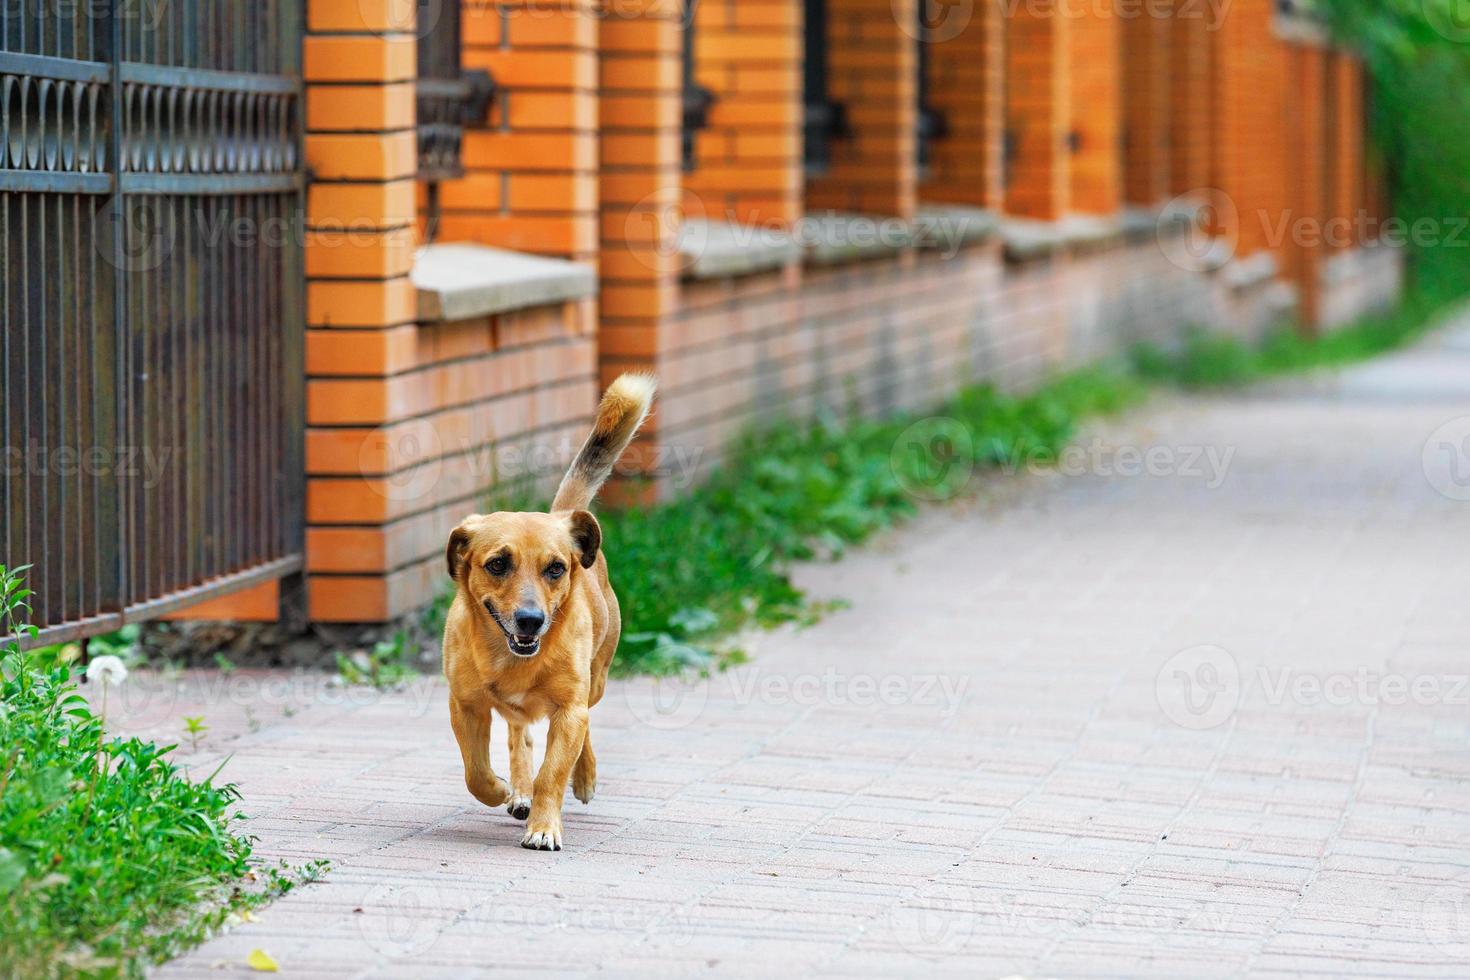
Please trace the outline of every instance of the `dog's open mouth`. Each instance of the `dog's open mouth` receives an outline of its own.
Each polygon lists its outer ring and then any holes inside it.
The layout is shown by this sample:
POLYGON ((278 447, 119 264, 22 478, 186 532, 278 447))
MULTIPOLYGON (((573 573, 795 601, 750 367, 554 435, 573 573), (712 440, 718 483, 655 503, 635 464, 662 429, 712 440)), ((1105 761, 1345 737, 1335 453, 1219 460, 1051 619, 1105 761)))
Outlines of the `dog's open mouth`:
POLYGON ((531 656, 538 652, 540 643, 540 635, 520 635, 507 632, 507 638, 511 652, 518 656, 531 656))
POLYGON ((505 625, 487 600, 485 607, 506 638, 508 647, 513 654, 520 657, 530 657, 538 653, 541 639, 541 633, 527 634, 522 634, 514 632, 505 625))

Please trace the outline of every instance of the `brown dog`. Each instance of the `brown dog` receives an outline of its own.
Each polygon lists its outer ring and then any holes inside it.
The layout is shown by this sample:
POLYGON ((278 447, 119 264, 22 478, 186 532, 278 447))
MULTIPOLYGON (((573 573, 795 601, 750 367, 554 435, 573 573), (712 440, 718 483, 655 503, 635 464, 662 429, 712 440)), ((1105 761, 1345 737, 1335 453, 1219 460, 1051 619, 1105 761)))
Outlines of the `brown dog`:
POLYGON ((596 786, 596 762, 588 731, 589 708, 601 699, 620 634, 620 613, 601 550, 601 528, 587 509, 647 415, 655 392, 652 377, 630 374, 619 377, 602 397, 593 430, 556 492, 550 513, 499 513, 468 517, 449 537, 446 563, 458 590, 447 619, 444 641, 444 671, 449 682, 451 723, 463 757, 466 783, 470 793, 487 806, 506 804, 512 817, 528 820, 522 847, 559 851, 562 840, 561 808, 569 777, 578 800, 590 803, 596 786), (508 721, 510 780, 509 786, 490 769, 489 753, 492 708, 508 721), (532 740, 526 726, 550 716, 545 757, 532 782, 532 740))

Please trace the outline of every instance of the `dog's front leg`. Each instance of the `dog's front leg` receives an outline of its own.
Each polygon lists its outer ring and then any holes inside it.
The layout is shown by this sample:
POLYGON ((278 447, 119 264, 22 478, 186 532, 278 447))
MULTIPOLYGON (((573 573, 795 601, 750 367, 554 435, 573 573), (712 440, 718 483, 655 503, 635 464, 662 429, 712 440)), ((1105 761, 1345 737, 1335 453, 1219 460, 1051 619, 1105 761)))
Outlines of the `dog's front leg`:
POLYGON ((571 770, 582 749, 588 725, 588 709, 584 702, 562 707, 551 716, 544 760, 534 782, 532 806, 527 831, 522 840, 522 847, 543 850, 560 850, 562 831, 561 810, 571 770))
POLYGON ((527 726, 507 717, 509 729, 508 743, 510 765, 511 797, 506 809, 517 820, 526 820, 530 812, 533 781, 532 739, 527 726))
POLYGON ((466 785, 473 796, 488 807, 497 807, 505 803, 510 795, 509 787, 491 770, 489 756, 489 742, 491 731, 491 711, 489 706, 462 702, 451 695, 450 702, 451 724, 462 754, 466 785))

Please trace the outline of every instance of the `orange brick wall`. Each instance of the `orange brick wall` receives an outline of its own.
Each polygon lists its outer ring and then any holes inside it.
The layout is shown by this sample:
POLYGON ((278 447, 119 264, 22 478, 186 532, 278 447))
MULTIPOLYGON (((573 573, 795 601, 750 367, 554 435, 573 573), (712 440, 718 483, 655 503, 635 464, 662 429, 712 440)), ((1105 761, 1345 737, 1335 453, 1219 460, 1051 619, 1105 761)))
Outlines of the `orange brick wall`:
MULTIPOLYGON (((339 34, 357 11, 371 11, 377 0, 313 0, 308 41, 308 151, 318 176, 310 195, 308 269, 311 293, 307 357, 307 561, 310 615, 315 621, 379 621, 406 614, 439 593, 446 529, 470 512, 482 509, 492 489, 508 496, 554 484, 597 399, 596 307, 588 300, 448 324, 416 323, 416 293, 408 278, 417 234, 415 202, 423 196, 415 177, 413 24, 387 24, 357 12, 362 30, 339 34), (344 222, 379 230, 332 245, 324 228, 344 222)), ((472 241, 593 261, 596 206, 595 20, 591 11, 466 4, 464 37, 466 64, 490 66, 503 87, 487 129, 470 130, 464 153, 469 176, 442 187, 439 241, 472 241)), ((383 0, 383 14, 414 6, 383 0)))
POLYGON ((800 215, 802 181, 801 50, 802 8, 799 0, 703 0, 695 6, 696 80, 715 95, 708 128, 696 135, 696 167, 683 178, 685 208, 689 214, 748 223, 790 222, 800 215))
POLYGON ((512 501, 521 491, 543 495, 554 485, 583 435, 597 395, 594 325, 583 303, 572 303, 453 323, 416 326, 401 338, 368 352, 351 337, 313 348, 307 370, 334 372, 333 378, 312 380, 308 398, 308 455, 311 478, 307 507, 313 618, 320 620, 369 621, 396 617, 434 598, 443 575, 443 535, 466 514, 483 510, 491 490, 512 501))
POLYGON ((1071 18, 1068 36, 1071 87, 1069 132, 1075 135, 1077 146, 1071 157, 1071 209, 1079 213, 1109 215, 1118 211, 1122 196, 1121 112, 1122 74, 1119 55, 1121 48, 1119 22, 1108 3, 1080 4, 1071 18))
POLYGON ((1006 130, 1013 150, 1006 178, 1005 199, 1006 211, 1017 216, 1055 221, 1071 210, 1070 152, 1066 139, 1073 119, 1070 44, 1072 18, 1059 16, 1045 8, 1021 4, 1007 20, 1006 47, 1006 130))
POLYGON ((1002 0, 982 0, 964 17, 962 6, 956 8, 953 21, 941 17, 931 44, 929 89, 931 105, 945 116, 949 134, 933 143, 930 170, 920 183, 919 194, 923 200, 964 204, 1001 210, 1003 203, 1003 147, 1005 123, 1004 52, 1005 27, 1002 0))
POLYGON ((683 490, 688 466, 701 473, 718 464, 730 440, 756 426, 825 413, 842 417, 854 409, 875 416, 933 407, 960 386, 984 380, 1008 389, 1026 389, 1053 372, 1109 355, 1138 340, 1171 338, 1188 323, 1213 323, 1233 330, 1258 329, 1235 311, 1222 307, 1210 279, 1172 265, 1152 239, 1099 252, 1014 265, 1003 260, 995 243, 973 246, 950 258, 922 252, 907 264, 896 257, 807 272, 798 285, 778 272, 688 284, 681 314, 664 328, 656 365, 661 379, 659 436, 667 463, 661 487, 668 496, 683 490))
MULTIPOLYGON (((629 0, 619 6, 620 16, 606 18, 601 29, 600 76, 603 110, 600 140, 602 163, 601 176, 599 346, 603 383, 626 370, 648 370, 654 365, 660 325, 677 310, 679 266, 677 240, 681 216, 681 6, 657 0, 629 0)), ((628 466, 634 466, 643 447, 655 437, 659 423, 656 415, 645 427, 643 441, 632 450, 628 466)))
POLYGON ((1326 141, 1331 137, 1326 101, 1327 75, 1327 57, 1323 49, 1313 46, 1299 46, 1288 51, 1288 116, 1294 152, 1289 154, 1287 207, 1297 230, 1287 234, 1279 246, 1285 271, 1297 284, 1303 321, 1315 326, 1321 313, 1322 263, 1327 245, 1321 240, 1329 206, 1326 141))
MULTIPOLYGON (((1272 315, 1260 289, 1245 301, 1210 277, 1170 264, 1155 242, 1111 242, 1038 260, 1004 261, 1000 242, 973 244, 951 258, 920 249, 829 268, 801 266, 712 281, 682 281, 677 239, 684 209, 759 223, 829 209, 911 216, 919 198, 975 204, 1038 220, 1117 212, 1122 199, 1149 205, 1172 193, 1217 186, 1239 211, 1239 256, 1265 249, 1281 216, 1344 217, 1366 202, 1361 66, 1350 58, 1279 38, 1271 0, 1233 0, 1221 25, 1204 18, 1117 20, 1095 5, 1079 10, 980 0, 964 25, 943 27, 932 49, 932 98, 950 124, 922 188, 916 166, 916 0, 831 0, 832 96, 846 103, 854 137, 835 142, 831 173, 804 181, 800 163, 800 4, 795 0, 706 0, 698 6, 698 78, 718 96, 693 174, 680 172, 681 3, 671 0, 467 2, 465 61, 493 70, 502 88, 485 125, 466 134, 466 177, 443 187, 439 241, 468 240, 596 264, 601 294, 593 299, 453 323, 418 324, 411 275, 418 230, 414 108, 414 5, 397 0, 308 0, 306 152, 313 176, 306 209, 308 609, 316 621, 379 621, 410 612, 441 590, 443 535, 465 513, 485 506, 490 492, 547 491, 581 436, 601 385, 628 368, 655 370, 664 386, 660 407, 631 462, 651 471, 658 450, 680 449, 707 468, 736 432, 774 417, 844 407, 855 391, 875 413, 925 404, 969 379, 1023 386, 1043 373, 1202 320, 1255 329, 1272 315), (1003 161, 1006 132, 1016 153, 1003 161)), ((1327 254, 1290 238, 1278 245, 1282 277, 1297 284, 1308 316, 1341 321, 1359 297, 1391 294, 1392 268, 1371 270, 1376 286, 1322 293, 1327 254)), ((268 617, 281 595, 272 585, 208 606, 207 614, 268 617)), ((621 484, 625 500, 671 489, 670 469, 657 484, 621 484)), ((1347 251, 1331 258, 1336 275, 1373 262, 1347 251)))
POLYGON ((1124 136, 1123 147, 1124 197, 1127 202, 1138 205, 1153 205, 1170 199, 1171 161, 1171 100, 1173 96, 1171 50, 1174 20, 1145 13, 1121 19, 1123 115, 1124 136))
MULTIPOLYGON (((1169 103, 1168 153, 1170 195, 1178 195, 1201 191, 1214 185, 1214 142, 1217 130, 1213 73, 1216 34, 1205 17, 1176 15, 1169 27, 1168 81, 1169 103)), ((1188 12, 1193 8, 1176 8, 1188 12)))
MULTIPOLYGON (((306 155, 313 175, 307 206, 307 446, 308 500, 320 499, 329 486, 323 481, 320 443, 335 415, 363 399, 364 391, 383 392, 392 352, 415 340, 415 293, 409 279, 415 244, 415 176, 417 164, 413 91, 416 68, 413 6, 386 0, 308 0, 304 66, 307 83, 306 155)), ((311 546, 315 529, 308 529, 308 609, 312 619, 380 619, 384 601, 342 601, 330 584, 313 574, 323 559, 311 546)), ((342 488, 355 497, 368 492, 369 480, 354 471, 342 488)))
POLYGON ((852 136, 832 142, 832 166, 827 173, 806 182, 806 208, 811 211, 834 210, 907 218, 914 214, 917 197, 916 122, 917 0, 829 0, 830 89, 832 100, 846 105, 852 136))
POLYGON ((441 191, 442 221, 439 240, 480 242, 521 251, 593 262, 597 247, 598 122, 597 61, 599 18, 593 0, 466 0, 463 6, 463 60, 466 67, 489 69, 497 84, 497 97, 486 126, 467 130, 464 145, 465 178, 445 183, 441 191))
POLYGON ((1333 215, 1351 226, 1351 242, 1359 244, 1360 230, 1364 225, 1366 196, 1364 115, 1363 110, 1363 74, 1361 62, 1348 53, 1336 52, 1331 57, 1333 76, 1329 83, 1335 87, 1334 143, 1329 149, 1335 173, 1333 215))
POLYGON ((1299 98, 1287 75, 1289 47, 1278 39, 1273 28, 1274 4, 1271 0, 1234 0, 1215 36, 1217 62, 1214 73, 1216 121, 1214 146, 1216 158, 1213 183, 1232 201, 1239 216, 1238 256, 1247 256, 1269 246, 1269 229, 1283 217, 1287 204, 1287 184, 1283 177, 1288 165, 1286 116, 1299 98))

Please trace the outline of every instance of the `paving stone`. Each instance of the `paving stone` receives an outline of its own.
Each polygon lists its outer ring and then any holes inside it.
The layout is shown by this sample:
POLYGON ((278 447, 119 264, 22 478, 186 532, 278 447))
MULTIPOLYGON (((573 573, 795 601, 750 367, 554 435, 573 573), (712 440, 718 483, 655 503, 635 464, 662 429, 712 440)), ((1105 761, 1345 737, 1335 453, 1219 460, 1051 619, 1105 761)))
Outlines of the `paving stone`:
MULTIPOLYGON (((302 676, 251 675, 271 703, 247 716, 248 690, 194 670, 174 689, 148 676, 120 726, 177 737, 169 718, 205 713, 212 733, 184 762, 203 776, 227 757, 264 859, 333 857, 333 872, 157 972, 162 976, 241 976, 249 949, 268 949, 291 977, 661 976, 977 977, 1466 976, 1470 954, 1470 683, 1455 686, 1470 670, 1470 502, 1437 492, 1424 468, 1426 439, 1449 420, 1470 416, 1470 322, 1453 334, 1343 374, 1219 397, 1169 400, 1095 430, 1106 446, 1233 447, 1227 478, 1214 489, 1182 476, 1045 475, 977 480, 978 497, 937 508, 837 563, 800 568, 803 587, 852 602, 812 628, 756 635, 749 665, 677 688, 648 680, 614 681, 594 714, 602 783, 591 807, 567 800, 567 850, 549 855, 519 849, 520 825, 465 795, 441 681, 429 678, 396 695, 345 691, 302 676), (1362 694, 1359 677, 1428 682, 1430 696, 1397 700, 1362 694), (902 636, 889 635, 895 610, 905 611, 902 636), (889 682, 895 698, 862 697, 889 682)), ((491 758, 505 770, 504 728, 498 728, 491 758)))

